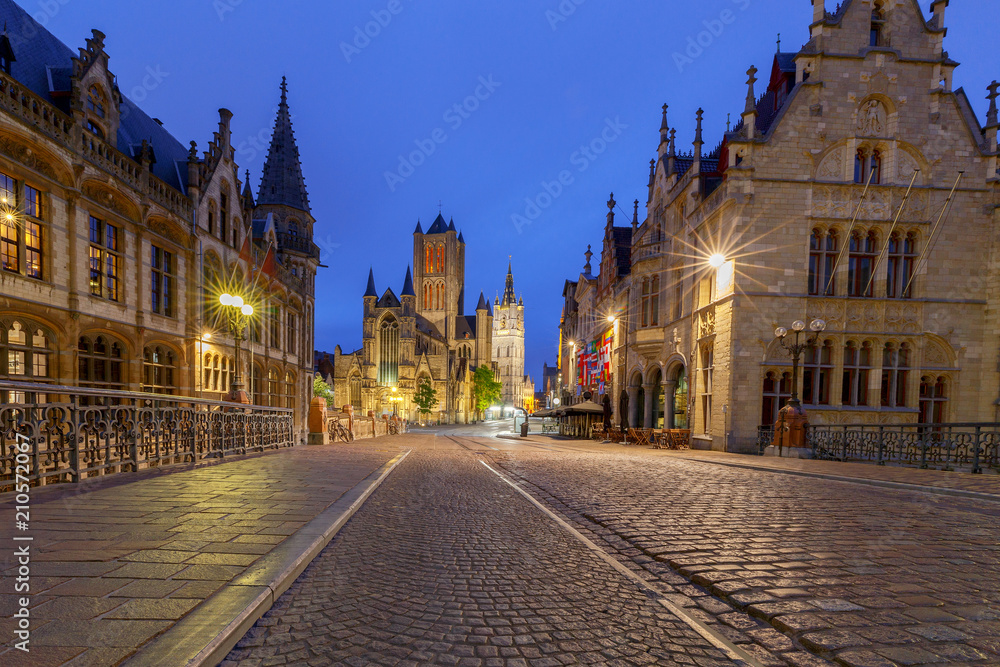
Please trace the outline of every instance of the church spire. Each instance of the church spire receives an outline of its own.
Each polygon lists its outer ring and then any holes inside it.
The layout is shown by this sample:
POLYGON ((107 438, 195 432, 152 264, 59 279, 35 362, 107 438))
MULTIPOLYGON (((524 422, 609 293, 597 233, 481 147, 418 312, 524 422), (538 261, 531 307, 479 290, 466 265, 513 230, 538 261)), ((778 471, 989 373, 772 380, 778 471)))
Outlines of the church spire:
POLYGON ((516 300, 512 272, 512 265, 509 258, 508 271, 506 278, 505 290, 502 303, 503 306, 507 306, 516 304, 516 300))
POLYGON ((281 96, 270 145, 266 161, 264 165, 258 197, 258 205, 282 205, 309 212, 310 208, 308 197, 302 173, 299 154, 295 140, 287 100, 287 84, 284 76, 281 83, 281 96))

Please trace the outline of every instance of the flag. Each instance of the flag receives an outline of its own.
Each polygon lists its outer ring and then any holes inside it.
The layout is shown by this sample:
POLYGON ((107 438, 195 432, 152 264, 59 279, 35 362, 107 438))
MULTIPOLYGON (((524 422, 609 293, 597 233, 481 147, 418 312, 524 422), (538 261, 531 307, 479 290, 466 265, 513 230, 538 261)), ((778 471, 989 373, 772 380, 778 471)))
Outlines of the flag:
POLYGON ((250 265, 252 261, 252 252, 251 235, 247 234, 245 238, 239 254, 239 259, 245 261, 250 265))
POLYGON ((277 263, 273 245, 269 245, 268 249, 261 267, 261 272, 268 276, 269 279, 273 280, 277 272, 277 263))

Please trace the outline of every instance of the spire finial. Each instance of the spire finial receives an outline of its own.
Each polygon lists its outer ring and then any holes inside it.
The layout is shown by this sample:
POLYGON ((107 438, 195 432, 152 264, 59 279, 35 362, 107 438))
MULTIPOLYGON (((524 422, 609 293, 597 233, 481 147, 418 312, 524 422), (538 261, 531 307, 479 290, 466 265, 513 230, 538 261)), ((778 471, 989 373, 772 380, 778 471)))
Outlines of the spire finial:
POLYGON ((632 224, 633 232, 635 232, 637 228, 638 224, 638 213, 639 201, 637 198, 634 202, 634 210, 632 224))
POLYGON ((668 106, 665 102, 662 107, 662 115, 661 126, 660 128, 661 132, 665 132, 668 128, 667 114, 668 106))
POLYGON ((748 90, 745 109, 744 113, 749 113, 756 112, 756 102, 754 90, 754 85, 757 80, 756 76, 755 76, 758 70, 755 66, 751 66, 747 71, 748 78, 747 82, 748 90))
POLYGON ((987 97, 990 103, 990 104, 987 116, 987 126, 997 125, 998 121, 998 109, 996 100, 999 95, 998 92, 998 88, 1000 88, 1000 84, 995 79, 988 87, 989 93, 987 97))
POLYGON ((703 116, 704 112, 702 108, 699 108, 696 113, 696 129, 695 144, 699 144, 703 143, 702 134, 702 126, 703 116))
POLYGON ((586 261, 584 269, 584 273, 589 275, 591 272, 591 258, 593 254, 591 250, 591 245, 588 244, 587 249, 585 253, 586 261))
POLYGON ((731 127, 731 113, 727 113, 726 133, 727 132, 729 132, 731 127))
POLYGON ((675 156, 675 143, 676 129, 672 128, 670 132, 670 137, 669 156, 675 156))
POLYGON ((283 75, 280 87, 281 91, 281 104, 287 104, 287 81, 285 76, 283 75))
POLYGON ((777 53, 780 53, 781 39, 780 33, 781 32, 777 33, 777 53))

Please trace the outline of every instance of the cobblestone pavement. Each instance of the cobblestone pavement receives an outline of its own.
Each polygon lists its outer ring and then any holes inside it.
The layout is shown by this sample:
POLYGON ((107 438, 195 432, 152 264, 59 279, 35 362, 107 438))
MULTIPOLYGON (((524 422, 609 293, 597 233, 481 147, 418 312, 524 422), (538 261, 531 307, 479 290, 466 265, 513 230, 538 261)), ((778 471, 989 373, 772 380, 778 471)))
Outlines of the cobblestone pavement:
POLYGON ((552 666, 572 663, 624 665, 732 665, 718 650, 482 465, 478 456, 450 438, 408 435, 406 446, 414 449, 270 611, 241 640, 223 665, 331 664, 552 666))
MULTIPOLYGON (((0 665, 114 665, 172 625, 226 583, 237 577, 347 491, 399 452, 396 445, 374 440, 350 446, 293 448, 249 458, 173 472, 149 471, 97 479, 92 483, 35 489, 30 494, 30 524, 31 548, 30 609, 31 629, 30 655, 8 647, 13 634, 12 615, 18 608, 13 575, 17 570, 13 546, 1 553, 4 584, 0 592, 0 665)), ((0 509, 0 543, 11 546, 14 521, 12 501, 0 509)))
POLYGON ((757 656, 765 664, 808 664, 812 654, 854 667, 891 667, 895 665, 1000 665, 1000 503, 749 469, 730 467, 637 451, 576 452, 507 450, 486 455, 514 478, 522 480, 533 495, 621 557, 633 569, 675 591, 667 597, 757 656))

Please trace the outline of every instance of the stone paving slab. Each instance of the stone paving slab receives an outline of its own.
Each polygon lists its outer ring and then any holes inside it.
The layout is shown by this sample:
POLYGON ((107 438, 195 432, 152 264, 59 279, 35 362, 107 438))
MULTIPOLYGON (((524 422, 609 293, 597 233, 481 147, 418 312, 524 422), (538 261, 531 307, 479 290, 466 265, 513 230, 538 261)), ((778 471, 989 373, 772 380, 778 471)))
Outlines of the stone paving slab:
POLYGON ((573 664, 722 666, 733 664, 722 652, 581 543, 480 463, 476 453, 434 436, 407 436, 407 446, 414 450, 296 582, 239 642, 222 665, 442 665, 519 667, 573 664))
MULTIPOLYGON (((749 468, 713 465, 674 454, 633 450, 589 451, 586 444, 569 456, 563 451, 505 451, 486 454, 549 507, 617 552, 628 565, 674 589, 674 601, 739 644, 754 643, 777 665, 809 664, 806 658, 832 660, 846 666, 940 664, 1000 665, 1000 508, 999 503, 749 468)), ((905 474, 927 475, 929 471, 901 470, 905 474)), ((956 473, 929 473, 952 478, 956 473)))
MULTIPOLYGON (((17 601, 13 586, 16 569, 12 546, 0 553, 0 567, 5 583, 0 595, 0 633, 4 644, 0 651, 0 665, 116 665, 191 613, 201 603, 235 579, 254 572, 295 533, 400 452, 395 440, 386 438, 353 444, 294 448, 197 468, 137 475, 130 482, 128 473, 87 484, 32 489, 29 531, 17 534, 31 536, 31 652, 27 654, 9 647, 17 601)), ((14 528, 13 498, 7 496, 0 512, 0 544, 13 545, 14 528)))
POLYGON ((630 446, 613 443, 602 443, 589 440, 576 440, 555 436, 534 434, 518 441, 551 448, 555 451, 592 451, 612 454, 625 453, 653 458, 679 458, 723 465, 740 466, 757 469, 827 477, 842 477, 894 484, 916 485, 944 491, 952 490, 1000 497, 1000 474, 990 471, 981 474, 953 471, 944 471, 897 466, 881 466, 867 463, 757 456, 705 450, 672 450, 630 446))

